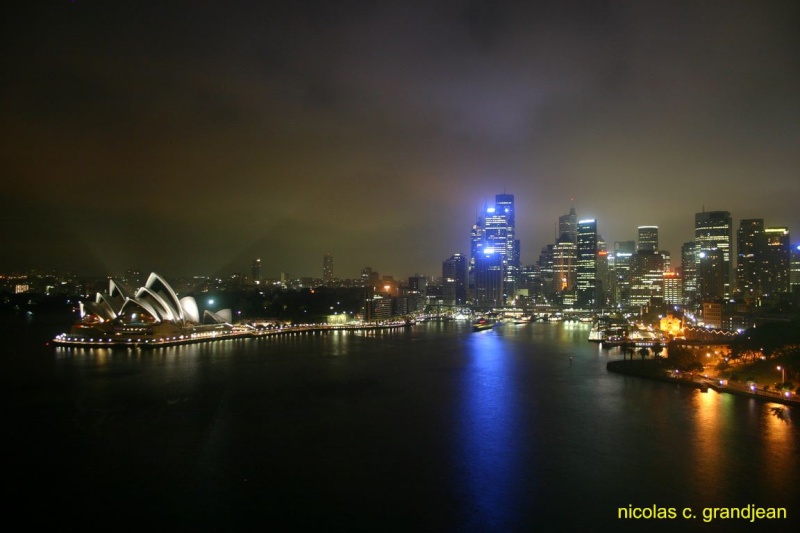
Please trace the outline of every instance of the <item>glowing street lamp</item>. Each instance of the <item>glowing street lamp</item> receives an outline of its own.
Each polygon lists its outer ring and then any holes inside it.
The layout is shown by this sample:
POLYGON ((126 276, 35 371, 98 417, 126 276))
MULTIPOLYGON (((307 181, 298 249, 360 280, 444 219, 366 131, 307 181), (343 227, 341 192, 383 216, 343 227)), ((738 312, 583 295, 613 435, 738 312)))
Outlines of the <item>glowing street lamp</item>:
POLYGON ((781 371, 782 375, 782 380, 781 382, 782 384, 786 382, 785 377, 785 367, 783 367, 779 365, 778 367, 777 365, 777 370, 781 371))

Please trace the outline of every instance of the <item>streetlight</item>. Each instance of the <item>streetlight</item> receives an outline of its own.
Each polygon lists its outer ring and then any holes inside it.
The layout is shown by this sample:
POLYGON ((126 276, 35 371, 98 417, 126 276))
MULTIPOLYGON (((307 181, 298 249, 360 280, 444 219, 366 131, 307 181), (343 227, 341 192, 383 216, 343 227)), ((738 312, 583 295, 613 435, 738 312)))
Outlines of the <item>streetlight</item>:
POLYGON ((786 382, 785 377, 785 368, 779 365, 778 367, 777 365, 777 370, 780 370, 782 373, 782 379, 781 383, 782 385, 786 382))

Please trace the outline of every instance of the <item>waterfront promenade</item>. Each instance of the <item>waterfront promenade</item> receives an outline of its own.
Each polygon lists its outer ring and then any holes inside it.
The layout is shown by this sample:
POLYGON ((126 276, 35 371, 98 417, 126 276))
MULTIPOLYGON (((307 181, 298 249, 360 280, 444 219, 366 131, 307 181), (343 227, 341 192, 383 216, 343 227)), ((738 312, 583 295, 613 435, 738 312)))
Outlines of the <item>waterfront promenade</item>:
POLYGON ((342 324, 303 324, 286 326, 274 328, 259 328, 235 326, 229 330, 219 330, 200 332, 171 336, 116 336, 90 337, 64 333, 55 337, 52 342, 57 346, 74 347, 132 347, 153 348, 233 339, 256 338, 279 335, 321 334, 340 331, 354 332, 359 331, 377 331, 410 327, 413 323, 402 321, 397 322, 342 324))
POLYGON ((658 361, 652 360, 643 361, 634 360, 621 360, 607 362, 607 371, 648 379, 672 383, 682 386, 692 387, 705 391, 709 388, 721 393, 728 393, 751 398, 790 405, 800 405, 800 397, 792 392, 784 393, 773 390, 766 390, 743 383, 691 373, 672 374, 657 365, 658 361))

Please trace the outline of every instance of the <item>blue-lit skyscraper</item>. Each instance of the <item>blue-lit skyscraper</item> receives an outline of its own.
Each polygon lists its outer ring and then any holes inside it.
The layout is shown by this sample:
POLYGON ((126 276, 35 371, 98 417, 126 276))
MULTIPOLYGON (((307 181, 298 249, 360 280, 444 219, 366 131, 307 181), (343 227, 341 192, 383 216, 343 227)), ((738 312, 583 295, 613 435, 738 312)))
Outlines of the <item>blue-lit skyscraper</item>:
POLYGON ((470 279, 476 304, 486 306, 502 306, 508 297, 513 297, 520 266, 520 251, 519 242, 516 238, 514 196, 510 194, 498 194, 494 206, 485 206, 472 229, 471 238, 470 279))

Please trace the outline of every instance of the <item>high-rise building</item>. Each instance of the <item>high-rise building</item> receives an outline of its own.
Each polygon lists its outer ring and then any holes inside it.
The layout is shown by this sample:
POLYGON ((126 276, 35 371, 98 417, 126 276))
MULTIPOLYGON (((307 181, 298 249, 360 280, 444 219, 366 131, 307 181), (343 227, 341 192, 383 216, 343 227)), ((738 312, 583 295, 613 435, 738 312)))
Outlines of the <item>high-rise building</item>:
POLYGON ((366 287, 370 287, 376 291, 380 283, 380 277, 378 272, 367 266, 362 269, 360 274, 362 286, 366 287))
POLYGON ((793 292, 800 289, 800 245, 792 246, 790 261, 790 290, 793 292))
POLYGON ((333 257, 330 253, 326 253, 323 258, 323 284, 327 285, 332 283, 334 279, 334 274, 333 257))
POLYGON ((672 271, 665 271, 663 274, 663 291, 664 303, 670 305, 680 305, 683 303, 682 284, 679 273, 672 271))
POLYGON ((788 227, 769 227, 764 229, 765 243, 763 255, 761 260, 762 282, 762 292, 766 295, 773 295, 789 292, 790 285, 791 255, 789 232, 788 227))
POLYGON ((630 268, 631 258, 635 252, 636 245, 635 241, 617 241, 614 243, 613 260, 613 272, 609 275, 614 277, 609 284, 610 298, 618 306, 626 307, 630 305, 630 268))
POLYGON ((442 269, 443 299, 446 305, 462 305, 466 303, 467 291, 467 261, 465 256, 460 253, 456 253, 442 263, 442 269))
POLYGON ((696 253, 696 245, 694 241, 690 241, 683 244, 681 248, 681 260, 682 284, 683 305, 688 306, 692 306, 696 304, 697 298, 697 276, 696 253))
POLYGON ((555 285, 554 289, 556 293, 570 292, 575 289, 577 269, 577 248, 576 243, 571 240, 565 231, 558 239, 552 250, 552 272, 555 285))
POLYGON ((496 306, 504 304, 506 296, 513 296, 519 273, 520 261, 520 249, 519 242, 516 238, 514 196, 510 194, 497 194, 494 206, 486 206, 473 227, 471 233, 470 284, 471 284, 478 304, 496 306), (499 288, 495 279, 499 270, 499 288), (496 297, 499 293, 499 304, 496 297))
POLYGON ((729 279, 728 275, 728 267, 723 250, 719 248, 712 248, 698 252, 697 275, 698 282, 697 287, 699 300, 702 302, 716 300, 720 300, 727 297, 726 289, 727 287, 726 280, 729 279))
POLYGON ((638 231, 637 252, 646 251, 658 251, 658 226, 639 226, 638 231))
POLYGON ((641 306, 650 305, 657 298, 663 298, 664 266, 664 256, 656 250, 644 250, 632 255, 630 265, 630 306, 641 306))
POLYGON ((251 267, 251 275, 253 283, 258 284, 262 281, 263 277, 262 276, 262 271, 261 262, 260 258, 256 258, 258 259, 253 260, 251 267))
POLYGON ((732 225, 731 214, 727 211, 704 211, 695 214, 695 258, 697 287, 699 294, 709 294, 716 293, 716 290, 707 290, 702 288, 703 278, 700 274, 701 253, 706 252, 705 257, 709 257, 708 252, 718 249, 721 253, 722 269, 722 293, 719 298, 731 296, 732 266, 731 257, 732 225))
POLYGON ((763 252, 765 243, 764 236, 764 219, 741 219, 737 235, 736 291, 746 297, 754 297, 758 296, 760 272, 758 261, 763 252))
POLYGON ((577 245, 576 302, 579 308, 594 308, 598 305, 597 284, 597 244, 598 240, 596 219, 587 219, 578 221, 577 234, 577 245))
POLYGON ((558 230, 557 241, 562 239, 565 234, 572 243, 577 243, 577 215, 574 207, 571 207, 568 214, 560 216, 558 220, 558 230))

